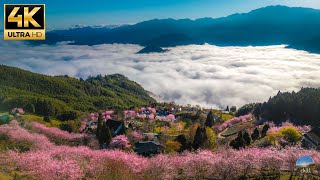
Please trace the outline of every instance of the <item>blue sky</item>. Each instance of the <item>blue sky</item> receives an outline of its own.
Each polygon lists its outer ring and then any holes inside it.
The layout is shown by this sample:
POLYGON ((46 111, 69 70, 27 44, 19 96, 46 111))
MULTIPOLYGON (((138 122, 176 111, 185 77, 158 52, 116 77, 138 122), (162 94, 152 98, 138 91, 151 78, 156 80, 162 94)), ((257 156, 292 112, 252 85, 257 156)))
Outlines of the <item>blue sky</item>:
POLYGON ((299 158, 296 162, 296 166, 299 167, 303 167, 307 166, 311 164, 314 164, 314 161, 312 157, 308 156, 303 156, 299 158))
MULTIPOLYGON (((281 5, 305 7, 320 9, 320 0, 89 0, 27 0, 2 0, 3 4, 28 3, 42 3, 46 4, 46 8, 47 28, 51 29, 62 28, 66 28, 76 24, 91 25, 114 24, 124 24, 133 23, 156 18, 177 18, 175 19, 187 18, 194 19, 204 17, 220 17, 229 15, 235 13, 242 13, 265 6, 274 5, 281 5)), ((1 18, 3 18, 3 7, 0 12, 1 18)), ((0 26, 1 28, 3 26, 3 22, 1 21, 0 26)))

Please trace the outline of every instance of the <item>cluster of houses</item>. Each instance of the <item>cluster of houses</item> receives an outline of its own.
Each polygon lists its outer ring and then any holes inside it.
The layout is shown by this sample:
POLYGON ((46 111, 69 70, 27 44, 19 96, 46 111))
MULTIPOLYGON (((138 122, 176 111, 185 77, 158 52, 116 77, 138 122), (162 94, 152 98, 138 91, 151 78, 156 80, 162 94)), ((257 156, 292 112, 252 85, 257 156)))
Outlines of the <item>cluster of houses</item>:
MULTIPOLYGON (((173 108, 171 109, 161 108, 157 109, 150 107, 143 107, 137 110, 128 110, 124 111, 124 121, 117 121, 113 119, 113 111, 106 111, 102 113, 105 122, 111 131, 113 137, 124 134, 127 128, 139 129, 141 125, 141 120, 156 120, 168 122, 172 122, 176 121, 175 113, 180 112, 185 112, 188 110, 194 112, 194 110, 190 109, 173 108)), ((136 153, 141 155, 148 156, 162 152, 164 148, 158 141, 158 134, 154 133, 143 133, 143 141, 137 142, 134 147, 136 153)), ((303 143, 305 147, 320 150, 320 127, 314 129, 307 133, 303 134, 303 143)), ((97 126, 98 113, 91 113, 89 117, 92 120, 86 124, 86 129, 89 131, 94 131, 97 126)), ((215 122, 220 121, 221 117, 214 114, 213 115, 215 122)), ((226 110, 221 113, 230 113, 226 110)))
MULTIPOLYGON (((139 128, 139 121, 146 119, 149 120, 156 120, 172 122, 176 120, 174 115, 167 112, 158 111, 154 108, 150 107, 143 107, 137 110, 128 110, 124 111, 124 121, 117 121, 113 119, 113 111, 106 111, 101 113, 104 121, 111 131, 112 137, 125 134, 126 128, 130 128, 134 129, 139 128)), ((135 149, 136 153, 141 155, 148 156, 162 152, 164 148, 158 141, 158 133, 144 133, 143 141, 137 142, 135 145, 135 149)), ((90 121, 86 123, 85 132, 94 132, 97 127, 97 122, 99 115, 98 113, 91 113, 89 116, 90 121)))

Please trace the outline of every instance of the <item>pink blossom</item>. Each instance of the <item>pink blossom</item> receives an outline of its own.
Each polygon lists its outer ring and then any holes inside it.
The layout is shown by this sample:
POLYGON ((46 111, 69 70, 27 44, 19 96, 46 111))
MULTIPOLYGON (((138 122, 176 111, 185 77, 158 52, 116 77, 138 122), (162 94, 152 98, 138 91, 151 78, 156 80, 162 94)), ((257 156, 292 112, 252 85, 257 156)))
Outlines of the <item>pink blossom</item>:
POLYGON ((83 138, 83 134, 70 133, 66 131, 61 130, 55 127, 48 127, 42 124, 36 122, 32 122, 31 125, 32 128, 35 132, 40 133, 45 135, 52 140, 56 140, 56 142, 58 142, 66 140, 72 141, 73 140, 81 139, 83 138))
POLYGON ((131 110, 126 110, 128 111, 124 111, 124 114, 126 118, 133 118, 137 116, 135 115, 137 115, 135 111, 131 110))
POLYGON ((157 117, 158 120, 168 122, 173 122, 177 119, 175 119, 175 115, 171 114, 170 114, 166 116, 161 116, 157 117))
POLYGON ((106 111, 105 114, 107 115, 111 115, 115 112, 111 110, 110 111, 106 111))
POLYGON ((140 132, 136 131, 132 131, 129 135, 130 139, 135 142, 141 141, 143 138, 143 134, 140 132))
POLYGON ((26 112, 22 109, 24 108, 13 108, 11 111, 12 114, 15 114, 16 113, 20 115, 22 115, 26 112))
POLYGON ((155 115, 153 114, 151 114, 147 117, 151 120, 154 120, 155 119, 155 115))
POLYGON ((111 142, 110 145, 111 148, 124 149, 122 150, 129 149, 131 146, 126 136, 124 135, 121 135, 114 137, 111 142))
POLYGON ((151 107, 149 107, 146 109, 150 111, 150 112, 155 114, 156 113, 156 109, 151 107))
POLYGON ((109 115, 106 115, 105 118, 107 120, 109 120, 113 118, 109 115))
POLYGON ((220 131, 220 132, 229 127, 237 123, 243 122, 244 123, 251 119, 252 118, 252 114, 247 114, 249 115, 245 115, 237 117, 232 118, 226 121, 222 124, 219 126, 218 127, 218 131, 220 131))
MULTIPOLYGON (((75 147, 55 145, 45 136, 63 139, 77 137, 77 134, 66 134, 55 129, 43 127, 41 124, 31 124, 31 130, 24 129, 17 121, 11 121, 10 125, 4 125, 0 126, 0 134, 8 136, 10 140, 18 142, 29 141, 32 146, 30 151, 21 153, 14 151, 9 151, 4 155, 0 154, 0 157, 5 159, 9 167, 12 163, 14 168, 29 176, 33 179, 69 179, 73 180, 84 179, 106 179, 105 174, 119 173, 127 173, 124 177, 134 177, 134 179, 151 179, 157 177, 164 179, 239 179, 242 177, 254 177, 267 172, 273 174, 280 171, 293 172, 296 160, 303 155, 311 156, 314 160, 318 169, 320 166, 320 153, 315 150, 307 150, 297 147, 291 147, 279 149, 275 148, 248 148, 239 150, 235 150, 227 147, 222 147, 214 151, 205 150, 201 150, 194 152, 185 152, 181 154, 161 154, 148 158, 141 157, 131 152, 125 152, 117 149, 109 150, 95 150, 82 146, 75 147)), ((126 149, 131 148, 128 139, 123 135, 114 137, 110 146, 114 148, 126 149)), ((140 139, 142 134, 138 132, 132 132, 130 136, 140 139)), ((286 123, 282 126, 292 126, 286 123)))
POLYGON ((301 126, 296 126, 292 123, 290 121, 286 121, 281 124, 281 126, 276 126, 274 123, 268 122, 268 124, 270 127, 267 133, 268 134, 278 132, 282 130, 283 128, 287 128, 290 127, 295 129, 302 133, 306 133, 310 131, 311 131, 311 126, 305 126, 307 125, 301 126))
POLYGON ((24 141, 32 143, 32 148, 30 149, 48 149, 54 146, 54 144, 50 142, 46 136, 40 134, 32 133, 21 127, 17 122, 18 121, 12 120, 10 126, 4 125, 0 126, 0 134, 4 134, 7 135, 12 139, 18 141, 24 141))

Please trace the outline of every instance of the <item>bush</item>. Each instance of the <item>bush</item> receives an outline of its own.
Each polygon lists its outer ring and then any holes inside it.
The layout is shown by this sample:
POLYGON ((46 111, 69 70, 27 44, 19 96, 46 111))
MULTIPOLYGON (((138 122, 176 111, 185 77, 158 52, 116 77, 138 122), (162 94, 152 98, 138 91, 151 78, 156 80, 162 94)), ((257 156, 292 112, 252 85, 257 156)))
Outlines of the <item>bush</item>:
POLYGON ((31 149, 32 143, 28 141, 19 140, 21 141, 12 140, 6 135, 4 134, 0 134, 0 152, 2 151, 13 150, 17 150, 19 152, 26 152, 30 150, 31 149))
POLYGON ((169 153, 178 152, 180 149, 182 145, 180 143, 176 141, 168 140, 165 144, 165 152, 169 153))
POLYGON ((94 177, 98 179, 102 179, 117 180, 117 179, 122 180, 133 180, 137 179, 136 175, 129 169, 125 166, 127 165, 121 161, 117 160, 106 160, 108 161, 104 161, 94 170, 94 174, 92 174, 92 177, 94 177))
POLYGON ((51 121, 49 116, 44 116, 43 121, 49 123, 51 122, 49 121, 51 121))
POLYGON ((79 120, 68 120, 70 121, 66 121, 61 124, 60 127, 61 130, 67 131, 71 133, 71 132, 75 132, 75 133, 79 132, 79 128, 81 127, 81 121, 79 120))
POLYGON ((280 130, 281 135, 290 143, 296 144, 295 143, 301 140, 302 136, 299 131, 294 128, 290 127, 286 127, 288 128, 284 128, 280 130))
POLYGON ((77 118, 78 116, 76 112, 74 111, 68 111, 70 112, 65 112, 58 115, 57 118, 58 119, 62 121, 73 120, 77 118))

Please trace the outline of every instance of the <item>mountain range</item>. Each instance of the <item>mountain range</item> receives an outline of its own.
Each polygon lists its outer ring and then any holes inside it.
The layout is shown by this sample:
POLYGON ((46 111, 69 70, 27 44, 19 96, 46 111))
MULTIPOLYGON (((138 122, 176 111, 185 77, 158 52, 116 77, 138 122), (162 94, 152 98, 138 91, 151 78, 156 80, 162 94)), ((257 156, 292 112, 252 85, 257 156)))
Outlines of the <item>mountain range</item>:
POLYGON ((277 6, 270 6, 254 10, 248 13, 239 14, 235 14, 225 17, 213 19, 214 18, 205 18, 193 20, 187 19, 155 19, 131 25, 116 26, 112 28, 106 27, 79 27, 62 30, 54 30, 46 33, 47 41, 37 41, 36 43, 54 44, 60 41, 70 41, 77 45, 91 45, 116 43, 135 44, 144 46, 161 47, 172 47, 180 45, 199 44, 207 43, 220 46, 246 46, 250 45, 254 46, 286 44, 291 48, 313 52, 320 52, 320 10, 308 8, 277 6))

